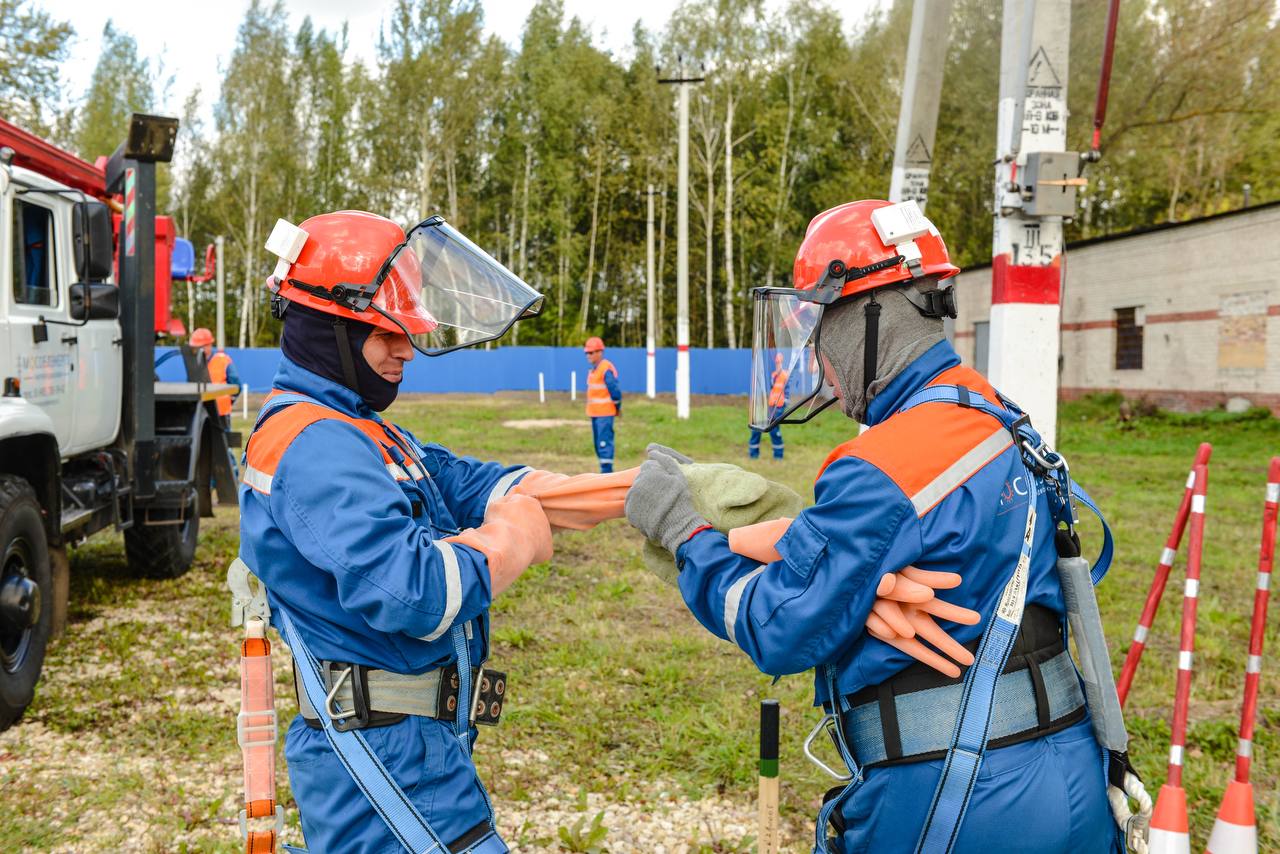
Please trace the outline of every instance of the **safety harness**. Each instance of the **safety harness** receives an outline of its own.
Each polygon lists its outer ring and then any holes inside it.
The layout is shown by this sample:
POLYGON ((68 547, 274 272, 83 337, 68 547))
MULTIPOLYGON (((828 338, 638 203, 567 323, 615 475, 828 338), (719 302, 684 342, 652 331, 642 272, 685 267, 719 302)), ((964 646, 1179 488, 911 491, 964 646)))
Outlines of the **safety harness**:
MULTIPOLYGON (((914 393, 897 412, 901 413, 926 403, 944 403, 977 409, 998 420, 1010 433, 1027 483, 1043 486, 1055 523, 1059 573, 1071 631, 1080 652, 1082 670, 1078 672, 1066 651, 1047 662, 1061 671, 1065 666, 1082 682, 1096 737, 1106 754, 1110 804, 1117 821, 1135 851, 1145 850, 1145 820, 1150 816, 1150 800, 1133 770, 1127 754, 1127 739, 1113 681, 1093 589, 1110 567, 1114 545, 1110 528, 1090 496, 1071 479, 1065 459, 1047 447, 1031 426, 1029 417, 1002 396, 999 407, 961 385, 933 385, 914 393), (1077 501, 1092 511, 1103 525, 1103 546, 1092 570, 1082 557, 1075 530, 1077 501), (1138 816, 1129 808, 1129 797, 1139 802, 1138 816)), ((916 847, 917 854, 942 854, 954 849, 986 750, 1003 734, 1027 730, 1026 723, 1044 720, 1045 712, 1034 697, 1012 690, 1006 667, 1022 624, 1035 529, 1038 488, 1029 488, 1028 509, 1019 556, 978 645, 975 661, 948 699, 931 696, 921 710, 937 715, 928 723, 937 724, 947 709, 954 713, 955 726, 945 744, 944 766, 916 847)), ((819 675, 827 684, 832 710, 816 726, 805 743, 805 751, 817 765, 847 784, 826 801, 819 814, 815 852, 832 853, 827 826, 861 786, 867 764, 882 764, 888 752, 879 736, 882 727, 869 725, 865 714, 837 692, 835 667, 822 664, 819 675), (829 733, 850 773, 842 776, 812 754, 811 744, 824 731, 829 733), (850 712, 862 715, 850 721, 850 712)), ((1046 697, 1043 704, 1064 721, 1078 702, 1064 688, 1056 698, 1046 697)), ((928 743, 927 737, 908 751, 896 744, 899 760, 920 761, 941 744, 928 743)), ((900 715, 903 709, 890 692, 889 701, 900 715)), ((1053 685, 1064 686, 1063 678, 1053 678, 1053 685)), ((1040 666, 1041 685, 1049 683, 1040 666)))
MULTIPOLYGON (((356 784, 403 847, 414 854, 505 854, 509 850, 496 832, 492 806, 482 786, 488 820, 447 845, 415 807, 359 730, 400 720, 373 721, 370 714, 379 708, 376 698, 370 702, 370 675, 379 674, 384 685, 396 676, 348 664, 320 661, 312 654, 297 629, 288 609, 278 602, 274 608, 275 624, 293 654, 300 707, 316 715, 307 722, 322 729, 329 743, 356 784)), ((238 557, 227 573, 233 596, 233 625, 243 622, 249 635, 242 652, 242 707, 238 732, 246 763, 246 810, 240 814, 247 854, 272 853, 283 825, 283 812, 274 799, 274 749, 276 726, 270 675, 270 648, 265 638, 265 625, 273 614, 260 581, 238 557), (267 831, 248 831, 246 818, 274 816, 275 827, 267 831), (270 793, 265 787, 269 772, 270 793)), ((472 697, 473 678, 484 674, 471 668, 469 642, 472 631, 470 622, 448 628, 454 659, 447 667, 417 676, 399 676, 400 688, 424 689, 434 683, 438 701, 441 683, 451 686, 453 702, 434 714, 410 701, 409 712, 452 721, 454 734, 468 757, 471 753, 470 727, 491 710, 494 724, 501 708, 491 708, 488 697, 472 697), (478 708, 477 701, 485 701, 485 711, 478 708)), ((392 475, 402 479, 393 469, 416 481, 427 477, 422 463, 399 431, 383 422, 363 422, 357 425, 380 445, 392 475), (385 440, 363 428, 370 423, 386 429, 385 440)), ((338 420, 358 422, 300 393, 276 392, 267 400, 255 424, 255 432, 273 412, 294 404, 322 407, 338 420)), ((245 451, 245 483, 259 491, 270 492, 270 478, 259 472, 256 482, 245 451)), ((306 854, 305 849, 284 845, 285 851, 306 854)))

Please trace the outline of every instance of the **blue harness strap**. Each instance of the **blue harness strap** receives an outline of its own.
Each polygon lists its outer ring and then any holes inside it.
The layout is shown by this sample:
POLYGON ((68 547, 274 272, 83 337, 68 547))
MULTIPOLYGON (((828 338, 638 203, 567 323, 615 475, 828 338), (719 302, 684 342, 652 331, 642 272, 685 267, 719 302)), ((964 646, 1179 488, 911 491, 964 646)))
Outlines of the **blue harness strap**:
POLYGON ((450 851, 418 811, 358 730, 338 731, 327 713, 326 695, 319 665, 295 628, 287 610, 278 604, 272 613, 278 617, 279 627, 295 658, 300 664, 297 670, 301 677, 301 687, 314 708, 325 712, 318 716, 328 741, 354 781, 404 848, 414 854, 444 853, 450 851))

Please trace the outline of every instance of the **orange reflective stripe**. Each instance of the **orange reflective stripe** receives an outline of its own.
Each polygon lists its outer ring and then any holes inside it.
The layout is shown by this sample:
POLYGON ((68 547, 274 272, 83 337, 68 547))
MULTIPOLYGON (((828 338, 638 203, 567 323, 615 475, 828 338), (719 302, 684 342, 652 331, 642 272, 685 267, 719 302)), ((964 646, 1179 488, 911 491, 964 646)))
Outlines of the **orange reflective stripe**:
MULTIPOLYGON (((847 457, 862 459, 881 469, 915 504, 917 496, 928 496, 928 501, 917 508, 923 512, 935 505, 970 476, 1012 444, 1012 436, 995 442, 996 434, 1006 432, 999 422, 979 410, 947 405, 945 410, 938 406, 922 405, 893 416, 833 450, 819 470, 819 477, 835 461, 847 457), (960 461, 981 449, 989 449, 991 453, 961 474, 952 482, 942 476, 960 461), (947 488, 939 494, 934 494, 945 480, 947 488)), ((995 390, 981 375, 969 368, 961 366, 944 371, 929 385, 962 385, 999 405, 995 390)))
MULTIPOLYGON (((388 438, 378 423, 371 420, 357 419, 321 405, 299 402, 284 407, 282 411, 274 415, 252 433, 246 453, 246 468, 242 481, 259 492, 270 493, 270 483, 286 450, 302 431, 314 423, 324 420, 337 420, 355 427, 372 440, 379 449, 389 472, 398 480, 408 479, 409 475, 394 461, 387 449, 388 438)), ((279 392, 273 391, 268 400, 279 392)))
POLYGON ((617 377, 618 373, 616 368, 608 359, 602 359, 591 371, 588 376, 586 400, 586 411, 589 416, 609 416, 616 415, 617 409, 609 393, 605 380, 606 374, 611 371, 617 377))

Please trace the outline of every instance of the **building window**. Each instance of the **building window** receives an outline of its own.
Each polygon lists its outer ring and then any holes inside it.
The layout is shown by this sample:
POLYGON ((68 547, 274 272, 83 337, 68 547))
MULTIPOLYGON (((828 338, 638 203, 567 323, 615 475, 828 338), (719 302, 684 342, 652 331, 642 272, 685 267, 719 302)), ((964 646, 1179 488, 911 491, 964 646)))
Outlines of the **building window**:
POLYGON ((1115 370, 1141 370, 1143 366, 1143 319, 1140 306, 1115 309, 1116 342, 1115 347, 1115 370))
POLYGON ((55 303, 56 283, 55 258, 56 252, 52 210, 15 200, 12 207, 13 248, 12 265, 12 290, 16 303, 51 307, 55 303))

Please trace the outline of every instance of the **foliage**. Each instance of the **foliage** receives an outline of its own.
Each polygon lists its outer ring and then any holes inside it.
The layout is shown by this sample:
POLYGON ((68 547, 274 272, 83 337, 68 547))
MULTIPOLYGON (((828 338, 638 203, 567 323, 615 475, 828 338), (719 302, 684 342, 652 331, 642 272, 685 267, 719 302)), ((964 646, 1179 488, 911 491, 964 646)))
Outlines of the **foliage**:
MULTIPOLYGON (((558 0, 538 0, 528 14, 518 46, 485 34, 484 0, 391 0, 371 65, 353 58, 346 31, 330 32, 289 16, 277 0, 253 0, 246 9, 215 105, 213 127, 183 127, 171 204, 187 236, 201 247, 219 233, 227 238, 228 314, 236 343, 271 343, 279 328, 266 320, 264 279, 274 265, 261 246, 276 216, 295 221, 344 206, 379 211, 408 225, 439 212, 549 298, 542 318, 518 325, 511 338, 525 344, 568 344, 599 333, 611 344, 638 346, 645 339, 647 188, 655 194, 658 341, 670 345, 675 327, 676 87, 657 82, 679 71, 706 79, 690 87, 690 326, 695 346, 742 345, 746 341, 751 287, 786 283, 792 257, 809 218, 835 203, 887 194, 912 4, 885 1, 860 20, 847 20, 825 0, 682 0, 659 30, 635 26, 630 47, 615 56, 558 0)), ((1247 183, 1255 202, 1280 199, 1275 140, 1280 130, 1280 19, 1277 0, 1139 0, 1122 4, 1102 161, 1090 167, 1068 238, 1090 237, 1221 211, 1241 204, 1247 183)), ((992 0, 954 0, 928 210, 961 266, 988 261, 1001 10, 992 0)), ((70 28, 16 0, 1 0, 0 109, 51 132, 67 126, 86 156, 110 149, 126 110, 161 101, 159 64, 140 57, 130 37, 108 25, 98 72, 77 109, 58 116, 33 115, 59 93, 55 64, 64 57, 70 28)), ((1106 14, 1103 2, 1072 0, 1068 147, 1088 149, 1106 14)), ((207 326, 214 319, 211 285, 180 295, 178 310, 207 326)), ((199 114, 198 99, 183 108, 184 125, 199 114)))
POLYGON ((55 99, 60 90, 58 72, 59 66, 67 57, 74 30, 68 23, 55 20, 48 12, 30 8, 29 0, 0 0, 0 115, 28 126, 34 132, 49 132, 42 106, 55 99))

